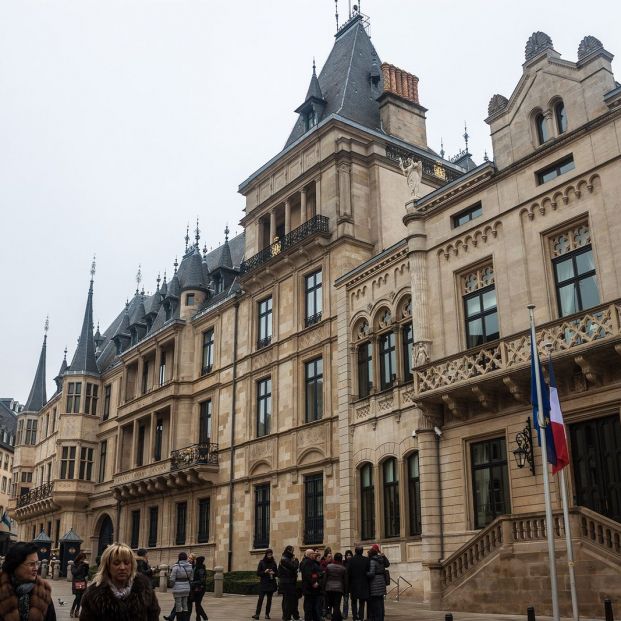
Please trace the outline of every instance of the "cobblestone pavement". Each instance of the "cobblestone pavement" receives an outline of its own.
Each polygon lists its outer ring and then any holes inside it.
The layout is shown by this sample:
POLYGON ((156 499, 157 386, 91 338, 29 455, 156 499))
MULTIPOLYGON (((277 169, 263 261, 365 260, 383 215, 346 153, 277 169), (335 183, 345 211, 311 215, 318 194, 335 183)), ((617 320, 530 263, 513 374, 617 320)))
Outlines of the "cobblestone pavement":
MULTIPOLYGON (((203 600, 203 605, 211 621, 251 621, 251 615, 255 612, 256 598, 252 596, 226 595, 222 598, 218 599, 213 598, 212 594, 208 593, 203 600)), ((430 611, 406 599, 399 602, 388 600, 386 604, 386 621, 445 621, 445 612, 430 611)), ((71 593, 71 584, 63 580, 51 581, 54 603, 59 621, 69 621, 69 614, 73 597, 71 593)), ((454 621, 526 621, 526 615, 516 616, 463 613, 453 613, 454 621)), ((161 620, 164 614, 168 615, 173 605, 173 596, 169 593, 156 593, 162 610, 161 620)), ((273 608, 271 616, 274 621, 279 621, 281 617, 280 613, 281 599, 276 595, 273 602, 273 608)), ((537 621, 551 621, 551 617, 543 617, 537 616, 537 621)), ((192 620, 196 619, 193 613, 192 620)), ((581 621, 590 621, 585 618, 581 621)))

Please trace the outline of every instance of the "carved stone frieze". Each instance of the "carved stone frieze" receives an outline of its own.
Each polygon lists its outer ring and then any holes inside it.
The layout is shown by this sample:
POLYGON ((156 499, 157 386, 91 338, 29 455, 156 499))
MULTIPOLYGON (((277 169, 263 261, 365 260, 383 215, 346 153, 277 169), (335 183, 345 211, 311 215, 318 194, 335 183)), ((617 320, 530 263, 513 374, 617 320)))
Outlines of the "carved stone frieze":
POLYGON ((323 425, 315 426, 298 431, 297 436, 297 442, 298 448, 302 448, 312 446, 325 444, 325 433, 323 425))
POLYGON ((485 225, 468 232, 447 244, 438 251, 438 255, 443 255, 446 260, 457 256, 462 252, 467 252, 471 248, 477 247, 482 244, 486 243, 491 239, 496 238, 502 227, 501 221, 495 221, 494 223, 485 225))

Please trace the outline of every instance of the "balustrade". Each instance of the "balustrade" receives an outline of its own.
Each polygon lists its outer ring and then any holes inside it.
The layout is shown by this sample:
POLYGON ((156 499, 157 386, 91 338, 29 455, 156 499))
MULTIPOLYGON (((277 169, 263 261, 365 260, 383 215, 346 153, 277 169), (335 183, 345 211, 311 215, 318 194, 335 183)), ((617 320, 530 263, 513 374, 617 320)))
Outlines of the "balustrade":
POLYGON ((199 443, 180 449, 171 452, 171 471, 178 470, 192 466, 201 465, 218 465, 218 443, 199 443))
POLYGON ((19 496, 16 503, 16 508, 24 507, 38 501, 51 497, 53 490, 53 483, 47 483, 32 489, 28 492, 19 496))

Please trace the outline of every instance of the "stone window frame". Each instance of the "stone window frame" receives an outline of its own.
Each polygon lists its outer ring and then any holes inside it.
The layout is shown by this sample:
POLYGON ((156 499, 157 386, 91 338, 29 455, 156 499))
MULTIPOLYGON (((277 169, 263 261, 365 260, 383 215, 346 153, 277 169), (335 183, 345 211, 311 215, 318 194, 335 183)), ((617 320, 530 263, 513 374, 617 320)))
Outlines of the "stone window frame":
POLYGON ((378 533, 377 528, 378 523, 377 518, 377 466, 369 460, 365 460, 356 465, 356 490, 360 505, 360 510, 356 512, 356 516, 358 535, 359 541, 371 541, 376 539, 378 533), (371 517, 372 523, 372 532, 368 538, 363 536, 368 533, 363 533, 363 524, 362 511, 364 506, 362 480, 362 472, 365 467, 370 467, 371 471, 371 488, 373 492, 373 497, 371 517))
POLYGON ((272 504, 272 487, 269 480, 261 480, 253 483, 252 522, 252 550, 260 550, 267 549, 270 543, 270 539, 272 522, 271 518, 272 504), (267 529, 266 527, 267 542, 261 541, 257 541, 257 524, 258 514, 257 512, 259 507, 257 494, 259 489, 267 490, 267 502, 262 503, 267 507, 267 529))
POLYGON ((259 377, 254 380, 254 406, 253 410, 255 415, 252 417, 254 421, 254 428, 252 437, 256 439, 268 437, 274 432, 274 378, 272 374, 266 374, 259 377), (269 398, 269 411, 268 416, 264 422, 265 432, 259 435, 259 394, 261 383, 269 381, 269 391, 264 396, 265 399, 269 398))
POLYGON ((302 303, 300 307, 303 309, 303 317, 300 323, 300 329, 305 329, 313 326, 321 322, 324 318, 324 294, 325 290, 324 285, 324 266, 320 263, 305 270, 301 277, 302 303), (312 292, 318 293, 319 302, 321 306, 321 310, 311 315, 308 315, 307 293, 309 292, 308 287, 309 279, 317 274, 321 274, 321 283, 311 288, 312 292))
POLYGON ((421 484, 420 465, 420 450, 416 448, 404 454, 402 459, 404 474, 404 480, 403 487, 405 491, 404 506, 406 517, 404 525, 407 538, 416 540, 422 537, 422 505, 420 485, 421 484), (416 454, 418 457, 418 501, 419 519, 421 522, 420 532, 416 533, 412 533, 412 512, 410 511, 411 505, 410 474, 409 462, 416 454))
POLYGON ((379 531, 375 531, 380 534, 381 540, 392 542, 401 539, 403 526, 402 513, 403 490, 401 489, 403 480, 403 460, 400 460, 397 455, 389 454, 383 456, 377 465, 377 479, 379 483, 380 496, 379 511, 379 524, 376 521, 376 530, 379 525, 379 531), (397 503, 398 533, 395 535, 387 535, 386 513, 387 509, 386 500, 386 485, 394 485, 397 496, 397 503), (385 484, 385 465, 392 460, 394 461, 394 474, 397 479, 396 483, 385 484))

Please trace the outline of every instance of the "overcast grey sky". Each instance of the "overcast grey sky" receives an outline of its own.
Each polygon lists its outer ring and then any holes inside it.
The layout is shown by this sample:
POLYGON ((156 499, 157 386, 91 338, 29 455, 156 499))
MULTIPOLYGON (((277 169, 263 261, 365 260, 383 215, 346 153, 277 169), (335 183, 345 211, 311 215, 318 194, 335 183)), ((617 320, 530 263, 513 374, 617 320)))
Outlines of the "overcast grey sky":
MULTIPOLYGON (((51 318, 48 340, 48 397, 66 345, 71 359, 81 325, 92 255, 97 254, 94 304, 96 320, 105 328, 136 289, 135 275, 141 263, 145 289, 153 291, 158 271, 171 273, 174 257, 183 253, 186 223, 199 216, 202 239, 210 248, 221 244, 226 223, 236 232, 244 203, 236 186, 281 149, 297 116, 292 111, 304 100, 314 55, 320 68, 332 47, 335 24, 333 0, 246 0, 217 2, 210 0, 86 0, 64 1, 0 0, 0 265, 2 269, 2 303, 0 307, 0 396, 26 401, 38 359, 46 313, 51 318)), ((496 92, 509 97, 521 74, 525 42, 535 29, 547 32, 564 59, 576 60, 578 43, 587 33, 599 37, 610 52, 621 54, 620 2, 548 2, 363 0, 361 10, 371 18, 371 36, 380 58, 418 75, 421 104, 429 109, 427 123, 429 145, 439 151, 441 137, 448 156, 463 148, 463 122, 467 120, 471 151, 478 163, 491 147, 486 118, 488 100, 496 92)), ((349 2, 339 0, 340 23, 346 20, 349 2)))

